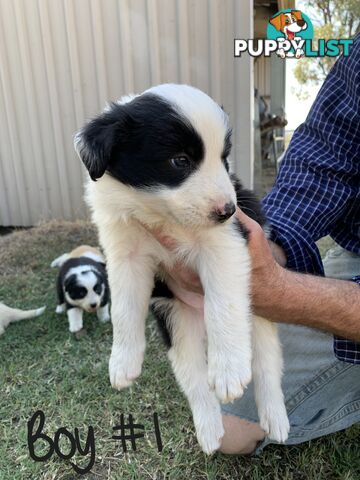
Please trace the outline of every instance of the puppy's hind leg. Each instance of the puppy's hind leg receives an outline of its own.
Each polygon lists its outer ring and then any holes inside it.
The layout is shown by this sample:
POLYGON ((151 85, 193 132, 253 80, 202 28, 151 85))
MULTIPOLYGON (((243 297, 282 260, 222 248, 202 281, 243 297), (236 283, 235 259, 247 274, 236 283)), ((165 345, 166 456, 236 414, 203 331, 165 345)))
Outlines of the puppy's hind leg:
POLYGON ((287 439, 290 427, 285 405, 281 384, 282 370, 283 365, 281 347, 277 332, 277 325, 260 317, 255 316, 253 319, 253 364, 252 362, 255 398, 259 413, 260 425, 268 435, 272 439, 282 443, 287 439))
POLYGON ((177 300, 164 300, 157 301, 153 307, 153 311, 162 327, 166 324, 169 330, 169 339, 171 343, 168 355, 177 380, 189 403, 193 416, 197 437, 203 451, 209 455, 219 448, 224 432, 219 402, 214 392, 210 390, 207 377, 206 344, 205 326, 202 312, 191 308, 177 300))
POLYGON ((53 260, 51 264, 50 263, 51 268, 61 267, 65 262, 65 261, 69 259, 70 257, 68 253, 66 253, 62 255, 53 260))

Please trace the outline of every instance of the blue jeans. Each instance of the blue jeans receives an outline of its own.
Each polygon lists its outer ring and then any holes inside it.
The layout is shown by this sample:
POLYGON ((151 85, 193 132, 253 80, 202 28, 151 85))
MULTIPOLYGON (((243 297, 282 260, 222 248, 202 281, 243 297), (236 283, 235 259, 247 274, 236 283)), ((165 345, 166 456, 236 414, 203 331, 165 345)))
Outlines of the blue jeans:
MULTIPOLYGON (((333 352, 333 339, 332 335, 302 326, 286 324, 279 324, 279 334, 283 348, 284 364, 283 389, 291 427, 286 445, 297 444, 344 429, 360 421, 360 365, 355 365, 337 360, 333 352)), ((329 277, 336 278, 349 278, 360 274, 360 256, 349 253, 338 246, 329 251, 324 261, 325 274, 329 277)), ((253 422, 258 422, 258 418, 254 395, 253 386, 251 383, 242 398, 230 404, 222 405, 223 414, 235 415, 253 422)), ((260 452, 265 446, 276 442, 266 439, 257 448, 256 453, 260 452)))

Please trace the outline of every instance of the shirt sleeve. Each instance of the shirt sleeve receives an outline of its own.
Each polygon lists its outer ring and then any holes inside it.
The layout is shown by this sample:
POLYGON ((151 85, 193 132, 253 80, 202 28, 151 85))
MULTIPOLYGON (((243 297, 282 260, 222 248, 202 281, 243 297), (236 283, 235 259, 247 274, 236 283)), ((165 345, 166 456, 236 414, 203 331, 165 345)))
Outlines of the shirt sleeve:
POLYGON ((305 122, 295 132, 283 160, 275 185, 269 194, 263 199, 263 207, 271 227, 270 238, 283 248, 287 256, 287 267, 293 270, 319 274, 324 274, 321 258, 315 242, 335 230, 359 193, 360 163, 360 44, 358 35, 348 57, 340 57, 330 72, 318 94, 305 122))

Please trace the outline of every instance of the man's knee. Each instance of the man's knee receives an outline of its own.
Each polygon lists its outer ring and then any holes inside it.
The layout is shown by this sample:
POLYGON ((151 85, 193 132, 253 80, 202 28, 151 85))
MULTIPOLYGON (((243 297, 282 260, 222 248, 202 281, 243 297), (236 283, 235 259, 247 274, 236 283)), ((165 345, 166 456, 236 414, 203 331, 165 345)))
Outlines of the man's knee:
POLYGON ((226 454, 250 454, 255 450, 257 443, 265 438, 265 433, 258 424, 247 421, 232 415, 223 415, 223 422, 225 433, 221 443, 220 452, 226 454))

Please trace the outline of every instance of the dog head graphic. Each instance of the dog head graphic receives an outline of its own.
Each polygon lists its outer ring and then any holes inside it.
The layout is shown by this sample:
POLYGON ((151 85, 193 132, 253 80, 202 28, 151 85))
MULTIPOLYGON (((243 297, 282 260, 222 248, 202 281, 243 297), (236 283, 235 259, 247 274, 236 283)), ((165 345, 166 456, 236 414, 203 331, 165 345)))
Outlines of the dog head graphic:
POLYGON ((307 23, 302 17, 301 11, 297 10, 291 10, 290 12, 284 13, 280 13, 274 17, 269 20, 270 24, 273 25, 276 29, 284 34, 286 39, 293 40, 297 33, 307 28, 307 23))

